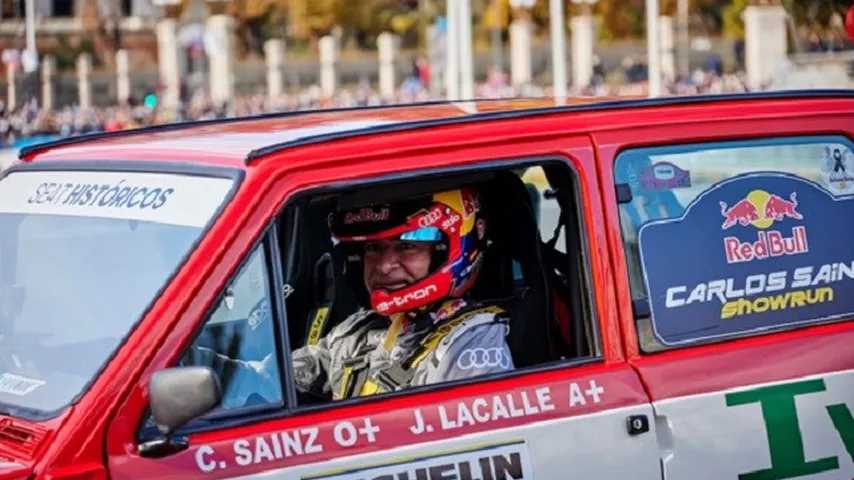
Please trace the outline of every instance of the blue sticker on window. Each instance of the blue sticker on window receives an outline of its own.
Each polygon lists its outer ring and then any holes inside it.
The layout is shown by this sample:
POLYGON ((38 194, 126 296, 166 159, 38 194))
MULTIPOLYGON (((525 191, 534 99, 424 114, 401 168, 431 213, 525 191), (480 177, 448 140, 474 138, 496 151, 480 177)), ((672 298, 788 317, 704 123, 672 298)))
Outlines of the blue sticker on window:
POLYGON ((640 177, 640 183, 643 188, 650 191, 675 189, 676 188, 686 188, 691 186, 690 172, 680 168, 676 165, 670 162, 660 162, 651 165, 642 171, 640 177))
POLYGON ((850 247, 854 234, 854 197, 835 197, 819 185, 793 175, 771 172, 744 175, 720 182, 696 198, 681 218, 656 221, 644 224, 639 233, 639 247, 649 299, 654 333, 662 343, 672 345, 831 319, 852 314, 854 310, 854 250, 850 247))

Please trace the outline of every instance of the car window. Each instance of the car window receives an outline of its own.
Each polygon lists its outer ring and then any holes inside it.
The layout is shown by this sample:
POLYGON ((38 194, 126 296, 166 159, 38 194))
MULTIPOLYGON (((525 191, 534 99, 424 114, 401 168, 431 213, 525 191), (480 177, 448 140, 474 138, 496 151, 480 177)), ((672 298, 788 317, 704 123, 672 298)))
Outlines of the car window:
POLYGON ((0 405, 4 411, 34 419, 53 416, 82 396, 170 279, 175 274, 228 197, 234 185, 234 179, 161 172, 108 171, 95 168, 87 170, 29 170, 23 167, 0 178, 0 405))
POLYGON ((631 288, 642 348, 649 351, 678 345, 696 343, 843 318, 854 312, 854 304, 846 300, 854 294, 854 267, 843 239, 854 233, 854 222, 848 222, 854 188, 854 157, 851 140, 840 136, 809 136, 629 149, 617 155, 614 177, 620 193, 620 217, 631 288))
POLYGON ((574 173, 563 163, 553 162, 461 176, 457 181, 414 180, 409 184, 380 184, 336 193, 308 194, 285 208, 281 238, 295 239, 285 246, 286 306, 296 387, 302 404, 361 397, 510 372, 563 360, 593 359, 599 350, 593 319, 581 236, 574 173), (394 248, 401 248, 400 256, 412 254, 431 241, 434 249, 425 276, 383 278, 384 286, 369 290, 372 259, 394 248), (457 213, 430 202, 453 197, 447 193, 470 189, 478 193, 476 220, 460 232, 482 225, 484 237, 465 236, 460 244, 479 245, 458 259, 454 257, 455 214, 470 208, 469 200, 462 199, 457 213), (448 275, 459 264, 462 272, 476 268, 475 281, 460 294, 452 294, 441 282, 455 286, 464 281, 448 275), (407 245, 386 246, 387 233, 407 245), (414 303, 417 307, 385 313, 390 309, 414 303), (396 327, 400 313, 406 318, 396 327))
POLYGON ((223 396, 218 412, 262 405, 282 405, 282 395, 279 362, 276 345, 276 335, 270 308, 271 300, 266 254, 260 245, 250 255, 238 274, 226 287, 216 308, 205 323, 200 333, 185 353, 180 363, 185 366, 196 365, 212 367, 220 380, 223 396))
POLYGON ((566 241, 564 229, 559 227, 561 206, 556 195, 556 191, 549 181, 544 170, 541 166, 527 167, 519 173, 529 192, 536 217, 541 239, 545 241, 554 240, 554 248, 561 252, 566 253, 566 241))

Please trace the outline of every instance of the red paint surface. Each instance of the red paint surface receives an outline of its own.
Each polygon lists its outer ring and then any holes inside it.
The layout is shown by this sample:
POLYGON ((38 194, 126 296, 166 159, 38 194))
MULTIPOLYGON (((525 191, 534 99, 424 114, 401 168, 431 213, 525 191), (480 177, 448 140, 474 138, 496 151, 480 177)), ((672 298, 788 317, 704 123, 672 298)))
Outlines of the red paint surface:
POLYGON ((195 457, 199 446, 208 444, 214 451, 204 455, 206 460, 226 461, 228 467, 208 473, 215 478, 250 474, 270 469, 314 463, 343 456, 366 454, 414 444, 454 438, 464 435, 525 425, 543 421, 575 417, 621 407, 646 403, 646 397, 634 373, 627 367, 610 368, 599 365, 530 375, 488 384, 467 386, 415 396, 379 399, 362 404, 271 421, 226 431, 197 434, 190 441, 196 447, 162 460, 143 459, 131 454, 113 459, 111 472, 115 478, 132 478, 135 472, 145 471, 147 475, 175 478, 196 478, 200 473, 195 457), (448 412, 448 418, 456 418, 459 404, 473 405, 476 399, 485 399, 491 406, 493 395, 502 398, 505 405, 513 402, 517 410, 538 405, 536 389, 548 388, 552 410, 458 428, 443 430, 439 415, 440 406, 448 412), (246 441, 254 454, 257 437, 263 437, 263 442, 272 445, 271 434, 283 433, 306 440, 314 428, 319 432, 313 445, 322 447, 322 451, 242 466, 235 464, 235 441, 246 441), (336 426, 346 421, 361 429, 366 419, 379 430, 375 433, 375 441, 371 442, 362 434, 353 446, 343 446, 336 442, 334 432, 336 426), (582 391, 591 388, 590 381, 605 389, 598 404, 587 398, 587 404, 570 406, 570 383, 575 382, 582 391), (409 430, 415 423, 414 412, 417 408, 434 430, 417 435, 409 430))
POLYGON ((754 384, 766 383, 831 372, 854 370, 854 322, 849 321, 844 323, 761 336, 677 350, 644 356, 631 362, 638 369, 653 400, 660 400, 688 395, 707 393, 754 384))

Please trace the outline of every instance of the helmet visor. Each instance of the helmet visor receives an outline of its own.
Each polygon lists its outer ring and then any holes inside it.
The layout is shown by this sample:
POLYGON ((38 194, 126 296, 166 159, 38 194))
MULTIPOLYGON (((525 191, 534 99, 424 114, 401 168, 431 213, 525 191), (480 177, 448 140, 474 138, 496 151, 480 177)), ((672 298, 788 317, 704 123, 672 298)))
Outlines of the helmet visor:
POLYGON ((421 242, 441 242, 443 239, 443 235, 441 231, 438 227, 424 227, 401 233, 398 239, 402 241, 421 242))

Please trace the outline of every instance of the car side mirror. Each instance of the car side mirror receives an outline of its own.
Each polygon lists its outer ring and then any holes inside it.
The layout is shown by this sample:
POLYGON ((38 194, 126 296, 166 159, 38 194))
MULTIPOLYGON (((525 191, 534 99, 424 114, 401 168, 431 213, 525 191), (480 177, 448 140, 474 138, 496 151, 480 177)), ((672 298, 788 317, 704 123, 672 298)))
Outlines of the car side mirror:
POLYGON ((173 437, 172 433, 193 419, 205 414, 220 403, 222 394, 219 379, 210 367, 189 366, 172 368, 158 371, 152 375, 149 385, 151 413, 155 424, 164 437, 141 444, 139 448, 141 456, 152 457, 160 457, 178 452, 189 447, 185 438, 173 437))

